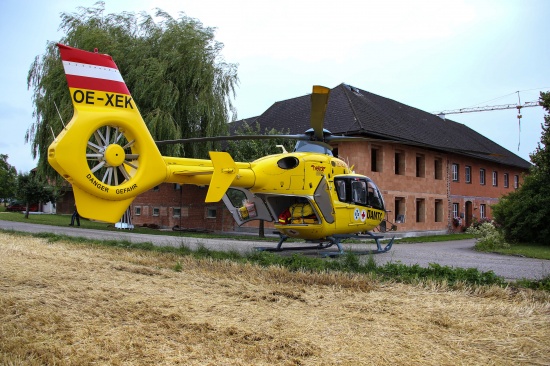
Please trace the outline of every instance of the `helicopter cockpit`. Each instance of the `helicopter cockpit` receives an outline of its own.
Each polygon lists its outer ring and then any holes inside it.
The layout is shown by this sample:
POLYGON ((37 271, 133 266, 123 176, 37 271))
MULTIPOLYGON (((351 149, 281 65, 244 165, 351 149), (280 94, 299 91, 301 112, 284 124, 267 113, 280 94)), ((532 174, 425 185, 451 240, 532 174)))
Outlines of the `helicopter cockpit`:
POLYGON ((334 178, 335 185, 339 200, 348 203, 352 203, 358 205, 371 207, 375 209, 384 210, 384 203, 383 198, 378 188, 370 178, 363 176, 352 175, 354 176, 339 176, 334 178))

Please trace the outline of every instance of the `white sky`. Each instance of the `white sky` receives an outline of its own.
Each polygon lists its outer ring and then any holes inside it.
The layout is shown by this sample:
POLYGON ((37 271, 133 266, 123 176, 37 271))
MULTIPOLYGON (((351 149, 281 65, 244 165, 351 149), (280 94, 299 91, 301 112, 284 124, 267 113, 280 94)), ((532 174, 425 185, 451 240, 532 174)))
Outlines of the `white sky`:
MULTIPOLYGON (((476 0, 470 1, 356 0, 286 0, 272 1, 250 0, 159 0, 155 1, 135 0, 106 1, 106 13, 153 11, 157 6, 176 17, 182 12, 201 21, 204 25, 217 28, 216 39, 225 45, 223 55, 226 61, 239 64, 238 73, 240 81, 235 102, 239 118, 253 117, 260 114, 275 102, 311 93, 311 85, 318 84, 332 88, 343 82, 429 112, 476 106, 517 103, 519 90, 522 102, 538 100, 539 91, 550 91, 550 44, 547 37, 550 29, 550 0, 476 0)), ((30 155, 30 145, 24 142, 25 133, 33 121, 31 92, 27 90, 26 77, 34 57, 44 54, 47 41, 57 41, 63 36, 58 31, 60 12, 75 12, 78 6, 90 7, 96 0, 1 0, 0 5, 0 31, 2 46, 0 85, 0 153, 9 155, 8 162, 24 173, 36 166, 30 155)), ((518 131, 517 111, 511 110, 452 115, 446 117, 465 124, 527 160, 539 142, 544 113, 541 107, 523 109, 521 136, 518 131)))

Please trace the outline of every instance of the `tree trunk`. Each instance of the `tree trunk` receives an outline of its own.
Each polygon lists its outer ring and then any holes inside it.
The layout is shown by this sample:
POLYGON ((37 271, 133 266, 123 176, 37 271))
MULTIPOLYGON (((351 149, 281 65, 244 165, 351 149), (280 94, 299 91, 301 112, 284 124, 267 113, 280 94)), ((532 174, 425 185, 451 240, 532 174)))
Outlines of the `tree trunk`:
POLYGON ((259 237, 261 238, 265 238, 265 231, 264 224, 264 220, 260 220, 259 231, 259 237))

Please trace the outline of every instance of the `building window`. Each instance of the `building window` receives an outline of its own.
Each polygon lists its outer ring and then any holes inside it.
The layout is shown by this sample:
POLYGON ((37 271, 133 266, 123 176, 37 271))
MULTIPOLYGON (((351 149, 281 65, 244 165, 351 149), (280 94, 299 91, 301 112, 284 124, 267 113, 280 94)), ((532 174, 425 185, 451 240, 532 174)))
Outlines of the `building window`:
POLYGON ((459 165, 455 163, 453 163, 452 166, 452 180, 456 182, 460 181, 459 180, 459 165))
POLYGON ((434 175, 435 179, 440 180, 444 179, 443 178, 442 169, 442 159, 440 158, 436 158, 434 161, 434 175))
POLYGON ((504 182, 503 183, 505 188, 508 188, 509 186, 509 175, 508 173, 504 173, 503 178, 504 182))
POLYGON ((425 220, 425 200, 423 199, 416 199, 416 222, 424 222, 425 220))
POLYGON ((217 216, 217 212, 216 208, 208 207, 206 209, 206 218, 216 218, 217 216))
POLYGON ((140 216, 141 214, 141 206, 135 206, 134 209, 134 213, 136 216, 140 216))
POLYGON ((153 216, 159 216, 160 214, 160 209, 157 207, 153 207, 153 216))
POLYGON ((398 175, 404 175, 405 173, 405 153, 402 151, 396 151, 395 154, 395 174, 398 175))
POLYGON ((465 182, 467 183, 471 183, 471 166, 465 166, 465 182))
POLYGON ((416 159, 416 177, 425 177, 425 156, 421 154, 417 154, 416 159))
POLYGON ((436 199, 435 202, 435 222, 442 222, 443 220, 443 200, 439 199, 436 199))
POLYGON ((160 190, 160 186, 158 185, 152 188, 154 189, 151 189, 155 192, 161 191, 160 190))
POLYGON ((404 223, 405 221, 405 198, 401 197, 396 197, 394 203, 395 203, 394 207, 395 215, 395 222, 398 223, 404 223))
POLYGON ((514 175, 514 189, 518 189, 519 187, 519 175, 514 175))
POLYGON ((179 207, 174 207, 173 210, 173 217, 180 217, 181 215, 181 208, 179 207))
POLYGON ((480 169, 480 185, 485 185, 485 169, 481 168, 483 169, 480 169))
POLYGON ((376 147, 372 147, 371 150, 371 171, 376 172, 380 172, 382 171, 382 167, 381 154, 380 148, 376 147))
POLYGON ((486 218, 486 205, 484 204, 480 204, 480 218, 486 218))
POLYGON ((453 218, 458 218, 459 216, 459 204, 457 203, 453 203, 453 218))
POLYGON ((181 190, 181 185, 178 183, 174 183, 174 190, 181 190))
POLYGON ((498 187, 498 173, 497 171, 493 171, 492 174, 492 185, 496 187, 497 185, 498 187))

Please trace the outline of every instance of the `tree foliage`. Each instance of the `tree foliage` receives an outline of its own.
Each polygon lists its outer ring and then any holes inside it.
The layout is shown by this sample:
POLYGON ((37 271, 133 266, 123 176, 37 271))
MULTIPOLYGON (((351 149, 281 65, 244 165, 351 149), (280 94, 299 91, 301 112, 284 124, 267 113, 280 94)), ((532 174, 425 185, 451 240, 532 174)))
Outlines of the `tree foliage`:
MULTIPOLYGON (((145 121, 155 140, 174 139, 226 134, 227 123, 234 112, 232 101, 237 83, 237 65, 225 62, 221 54, 224 45, 214 39, 215 28, 203 26, 201 22, 182 13, 177 20, 158 8, 153 17, 143 12, 139 14, 124 12, 120 14, 104 14, 104 2, 98 2, 90 8, 79 7, 75 13, 62 13, 60 28, 65 34, 60 43, 90 51, 96 49, 113 57, 145 121)), ((53 172, 47 163, 47 148, 53 139, 52 132, 59 133, 63 128, 60 117, 67 123, 74 112, 57 46, 52 42, 47 45, 45 54, 36 57, 29 70, 27 82, 29 88, 33 90, 34 116, 35 121, 26 133, 26 140, 31 143, 33 157, 38 157, 38 170, 41 175, 53 172)), ((206 157, 209 146, 205 143, 180 145, 162 146, 161 153, 176 156, 206 157)))
POLYGON ((8 162, 8 154, 0 154, 0 201, 3 201, 5 203, 9 200, 15 197, 15 185, 17 176, 17 172, 15 167, 11 166, 8 162))
MULTIPOLYGON (((535 150, 530 156, 533 165, 520 188, 504 197, 493 208, 493 213, 496 221, 503 229, 506 239, 511 242, 517 242, 540 243, 550 245, 550 226, 548 222, 550 218, 550 115, 546 113, 542 127, 541 139, 535 150)), ((541 93, 539 103, 550 114, 550 92, 541 93)))
POLYGON ((25 173, 17 175, 17 183, 16 194, 17 198, 26 204, 26 209, 25 218, 28 218, 30 204, 36 203, 56 202, 56 190, 45 181, 39 178, 36 174, 30 173, 25 173))
MULTIPOLYGON (((273 139, 259 139, 228 141, 228 151, 235 161, 249 162, 264 156, 270 155, 282 152, 281 148, 277 147, 277 145, 283 145, 287 151, 292 151, 296 141, 280 138, 275 138, 273 139)), ((258 122, 250 124, 245 120, 235 129, 234 135, 270 135, 287 134, 289 132, 279 131, 274 128, 261 131, 261 128, 258 122)))

